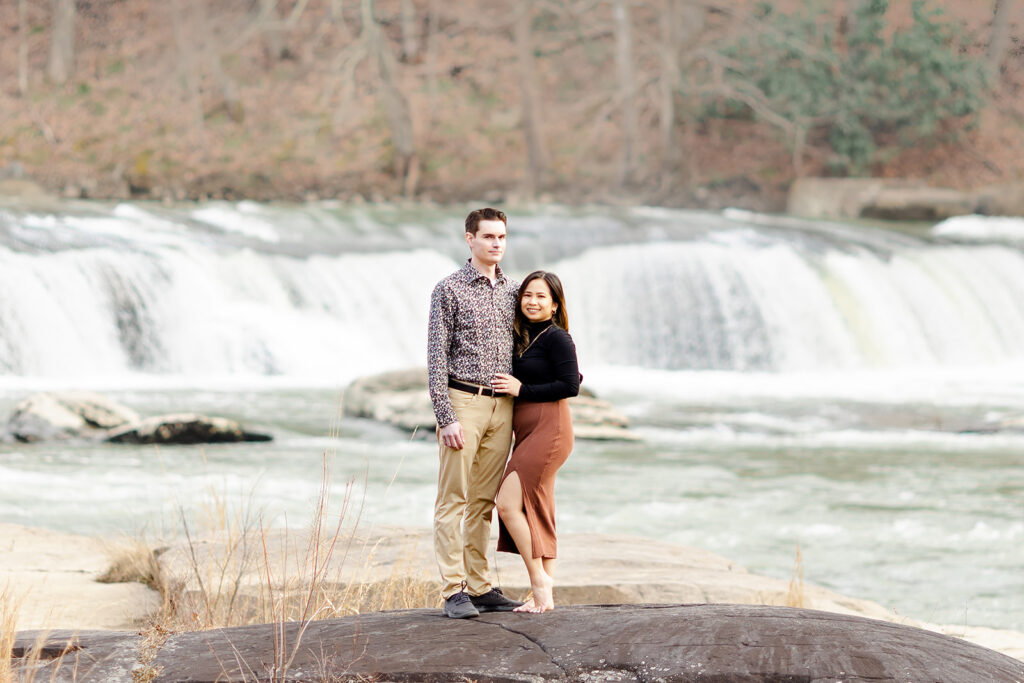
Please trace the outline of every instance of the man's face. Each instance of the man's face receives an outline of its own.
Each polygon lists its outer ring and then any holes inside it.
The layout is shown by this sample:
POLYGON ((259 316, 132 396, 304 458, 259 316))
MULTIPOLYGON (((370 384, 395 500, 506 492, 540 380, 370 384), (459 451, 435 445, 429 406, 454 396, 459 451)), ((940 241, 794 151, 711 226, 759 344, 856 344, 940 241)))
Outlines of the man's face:
POLYGON ((466 241, 470 248, 473 259, 484 265, 495 265, 503 258, 506 242, 506 226, 501 220, 481 220, 478 224, 477 234, 466 233, 466 241))

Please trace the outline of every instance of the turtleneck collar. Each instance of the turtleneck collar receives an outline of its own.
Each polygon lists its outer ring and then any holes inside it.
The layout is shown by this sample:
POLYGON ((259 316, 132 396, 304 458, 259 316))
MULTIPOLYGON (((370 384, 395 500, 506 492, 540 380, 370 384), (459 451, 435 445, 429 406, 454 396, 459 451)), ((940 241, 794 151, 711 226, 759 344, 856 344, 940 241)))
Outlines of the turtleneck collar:
POLYGON ((535 338, 535 335, 553 324, 553 317, 546 320, 534 322, 531 321, 526 324, 529 331, 531 338, 535 338))

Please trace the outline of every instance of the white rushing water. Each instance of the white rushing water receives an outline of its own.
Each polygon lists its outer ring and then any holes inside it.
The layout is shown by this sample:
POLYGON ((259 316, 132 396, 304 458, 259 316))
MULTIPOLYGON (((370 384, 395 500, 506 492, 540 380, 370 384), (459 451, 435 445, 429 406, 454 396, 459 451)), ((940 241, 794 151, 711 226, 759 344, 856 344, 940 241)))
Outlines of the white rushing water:
MULTIPOLYGON (((1024 223, 1000 224, 991 239, 979 237, 979 217, 920 238, 872 229, 734 212, 715 214, 658 209, 611 210, 552 208, 512 213, 507 270, 516 278, 540 266, 562 275, 585 383, 629 415, 645 441, 639 444, 580 443, 559 481, 559 528, 652 536, 709 548, 755 570, 787 578, 799 542, 808 579, 923 619, 1024 629, 1024 435, 992 426, 1024 414, 1024 255, 1006 235, 1024 223)), ((176 509, 202 506, 211 491, 301 520, 318 483, 320 453, 332 452, 337 481, 356 480, 365 520, 385 524, 429 524, 437 459, 430 444, 364 421, 337 418, 338 393, 357 376, 424 363, 427 308, 432 286, 465 258, 460 232, 463 211, 317 205, 290 207, 247 203, 186 206, 74 204, 47 212, 0 209, 0 412, 6 413, 32 389, 102 389, 146 414, 192 410, 235 417, 275 434, 271 444, 159 450, 79 444, 0 445, 0 519, 93 534, 174 526, 176 509)))
MULTIPOLYGON (((126 204, 99 215, 0 214, 11 235, 0 251, 0 373, 23 377, 106 377, 139 373, 196 377, 248 375, 348 378, 374 370, 422 363, 426 303, 434 282, 459 264, 450 254, 459 234, 430 241, 402 226, 378 226, 377 242, 389 248, 366 253, 361 249, 369 233, 362 221, 329 225, 305 243, 284 244, 293 217, 244 203, 197 208, 185 215, 151 213, 126 204)), ((1024 253, 1003 245, 941 245, 895 239, 867 244, 807 231, 801 233, 715 217, 704 231, 684 239, 636 239, 635 228, 625 223, 605 230, 622 243, 581 249, 578 236, 594 233, 588 216, 533 231, 533 240, 563 253, 568 242, 577 256, 512 269, 515 276, 538 264, 555 268, 565 279, 580 350, 591 364, 681 369, 783 372, 993 366, 1024 360, 1024 253)), ((298 212, 298 233, 310 221, 310 215, 298 212)), ((514 223, 510 249, 516 249, 514 223)))

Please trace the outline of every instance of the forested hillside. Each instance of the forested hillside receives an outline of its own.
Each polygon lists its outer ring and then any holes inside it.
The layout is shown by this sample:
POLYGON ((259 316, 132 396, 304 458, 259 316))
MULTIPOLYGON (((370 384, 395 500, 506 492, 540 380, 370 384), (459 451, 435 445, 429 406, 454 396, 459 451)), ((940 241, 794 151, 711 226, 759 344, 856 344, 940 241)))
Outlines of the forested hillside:
POLYGON ((404 196, 437 200, 540 198, 567 202, 620 200, 713 208, 728 205, 780 210, 789 184, 799 175, 873 175, 910 177, 959 188, 1014 181, 1024 172, 1024 57, 1021 50, 1024 4, 1019 0, 777 2, 672 0, 5 0, 0 6, 0 177, 29 177, 56 194, 95 198, 393 198, 404 196))

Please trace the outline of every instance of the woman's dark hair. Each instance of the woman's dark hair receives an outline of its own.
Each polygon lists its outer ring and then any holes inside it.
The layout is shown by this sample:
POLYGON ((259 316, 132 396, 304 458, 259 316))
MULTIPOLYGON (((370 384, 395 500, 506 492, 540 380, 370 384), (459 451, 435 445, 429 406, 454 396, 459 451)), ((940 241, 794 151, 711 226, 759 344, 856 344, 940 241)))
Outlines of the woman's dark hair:
POLYGON ((538 270, 527 275, 522 282, 517 293, 514 321, 514 333, 516 344, 516 354, 521 355, 530 344, 529 329, 529 321, 522 312, 522 299, 527 287, 533 280, 542 279, 546 282, 551 293, 552 302, 555 306, 552 317, 553 323, 564 330, 569 331, 569 323, 562 283, 555 273, 538 270))

